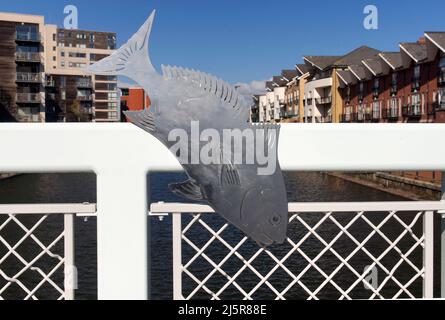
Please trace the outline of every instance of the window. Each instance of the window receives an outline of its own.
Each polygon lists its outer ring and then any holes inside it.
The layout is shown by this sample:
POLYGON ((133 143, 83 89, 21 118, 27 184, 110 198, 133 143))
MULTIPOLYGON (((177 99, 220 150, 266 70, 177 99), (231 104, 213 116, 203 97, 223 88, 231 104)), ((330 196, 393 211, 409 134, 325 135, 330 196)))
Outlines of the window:
POLYGON ((439 83, 440 85, 444 85, 445 83, 445 57, 441 58, 439 66, 440 72, 439 79, 439 83))
POLYGON ((56 47, 53 47, 53 51, 56 51, 56 47))
POLYGON ((74 58, 86 58, 86 53, 72 52, 70 52, 69 55, 69 57, 74 58))
POLYGON ((63 60, 61 63, 61 68, 64 68, 65 67, 65 63, 63 60))
POLYGON ((420 70, 420 65, 416 65, 414 69, 414 79, 420 79, 420 74, 421 68, 420 70))
POLYGON ((65 52, 63 50, 61 53, 62 58, 63 57, 65 57, 65 52))
POLYGON ((54 55, 53 57, 53 61, 56 61, 56 57, 54 55))
POLYGON ((53 41, 56 41, 56 34, 53 34, 53 41))
POLYGON ((420 94, 414 94, 416 95, 412 95, 411 100, 413 106, 420 106, 421 102, 421 99, 420 94))

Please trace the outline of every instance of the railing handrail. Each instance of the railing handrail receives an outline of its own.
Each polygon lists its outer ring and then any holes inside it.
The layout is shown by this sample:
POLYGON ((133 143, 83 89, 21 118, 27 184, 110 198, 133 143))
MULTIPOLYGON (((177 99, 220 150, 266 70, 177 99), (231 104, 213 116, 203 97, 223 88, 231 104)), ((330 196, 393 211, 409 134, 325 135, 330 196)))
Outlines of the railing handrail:
POLYGON ((80 214, 78 215, 87 214, 94 214, 96 211, 96 204, 85 203, 83 204, 0 204, 0 215, 7 215, 12 214, 16 215, 39 214, 80 214))
MULTIPOLYGON (((404 202, 309 202, 305 203, 293 202, 289 202, 289 213, 307 213, 330 212, 351 212, 368 211, 383 212, 387 213, 389 211, 411 212, 416 211, 445 211, 445 202, 441 201, 408 201, 404 202)), ((216 213, 209 205, 181 203, 168 203, 160 202, 151 204, 150 209, 150 214, 157 215, 171 213, 216 213)))

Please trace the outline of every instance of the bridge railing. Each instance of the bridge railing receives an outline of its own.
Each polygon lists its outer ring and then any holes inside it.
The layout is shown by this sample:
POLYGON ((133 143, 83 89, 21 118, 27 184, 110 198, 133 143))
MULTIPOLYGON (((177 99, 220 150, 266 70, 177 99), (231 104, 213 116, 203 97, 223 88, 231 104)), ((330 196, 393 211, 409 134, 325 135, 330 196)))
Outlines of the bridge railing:
MULTIPOLYGON (((150 172, 181 171, 179 161, 154 138, 130 124, 0 124, 0 172, 34 173, 57 172, 96 172, 97 179, 98 299, 147 299, 149 294, 148 241, 149 237, 147 225, 149 206, 147 176, 150 172)), ((445 135, 445 126, 438 124, 399 124, 393 125, 353 124, 293 125, 282 125, 279 147, 279 159, 284 171, 445 171, 445 148, 441 148, 445 135)), ((307 230, 324 245, 319 232, 310 224, 304 226, 302 217, 291 209, 293 222, 301 224, 300 230, 307 230)), ((330 223, 339 222, 335 208, 316 208, 310 209, 321 212, 330 223)), ((367 223, 360 211, 376 210, 372 207, 361 210, 354 206, 347 211, 367 223)), ((416 265, 419 270, 418 274, 431 281, 427 271, 416 265)), ((428 242, 429 233, 415 236, 421 241, 428 242)), ((307 294, 313 298, 318 296, 317 290, 308 288, 307 294)), ((278 298, 285 297, 285 292, 275 288, 277 292, 271 289, 278 298)), ((419 212, 424 212, 417 218, 422 220, 429 208, 419 208, 419 212)), ((432 289, 427 285, 424 296, 429 296, 432 289)), ((340 292, 344 298, 351 297, 347 291, 340 292)), ((378 264, 378 256, 373 255, 372 263, 378 264)), ((442 280, 445 274, 445 267, 442 260, 442 280)), ((296 278, 289 276, 298 283, 298 273, 293 273, 296 278)), ((340 230, 355 243, 349 236, 347 230, 340 230)), ((247 290, 244 298, 252 298, 247 290)), ((330 280, 326 286, 335 286, 330 280)), ((307 257, 313 262, 315 267, 314 257, 307 257)), ((348 262, 342 255, 344 265, 348 262)), ((180 298, 179 289, 175 297, 180 298)), ((263 276, 266 281, 266 287, 269 278, 263 276)), ((441 241, 445 242, 444 232, 441 241)))

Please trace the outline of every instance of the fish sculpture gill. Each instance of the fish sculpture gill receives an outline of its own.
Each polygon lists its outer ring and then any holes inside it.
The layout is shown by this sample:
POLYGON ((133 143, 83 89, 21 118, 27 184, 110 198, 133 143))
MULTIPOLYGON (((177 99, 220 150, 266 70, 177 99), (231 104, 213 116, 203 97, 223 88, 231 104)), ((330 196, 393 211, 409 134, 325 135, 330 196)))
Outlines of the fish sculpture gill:
POLYGON ((283 177, 277 158, 275 170, 269 174, 259 174, 259 164, 256 157, 253 163, 237 163, 233 161, 236 150, 230 146, 224 146, 224 142, 208 140, 207 144, 214 143, 220 152, 219 156, 223 161, 208 164, 196 163, 190 160, 194 154, 181 155, 179 149, 172 150, 179 142, 170 140, 169 136, 172 131, 179 128, 188 134, 189 139, 182 143, 186 151, 194 141, 202 148, 205 143, 192 135, 193 124, 198 122, 200 130, 213 129, 222 134, 225 129, 250 130, 254 133, 254 141, 245 145, 243 157, 261 146, 276 154, 280 129, 279 125, 253 125, 248 123, 249 108, 243 97, 229 84, 208 74, 193 70, 178 67, 162 66, 162 74, 158 73, 152 65, 149 55, 149 39, 155 14, 154 10, 150 17, 133 37, 112 55, 88 67, 88 72, 99 75, 121 75, 133 80, 146 90, 152 102, 150 109, 125 113, 132 123, 155 137, 175 154, 190 179, 183 183, 169 185, 170 190, 176 194, 191 200, 207 203, 220 215, 260 245, 265 247, 275 243, 280 244, 287 240, 288 214, 287 195, 283 177))

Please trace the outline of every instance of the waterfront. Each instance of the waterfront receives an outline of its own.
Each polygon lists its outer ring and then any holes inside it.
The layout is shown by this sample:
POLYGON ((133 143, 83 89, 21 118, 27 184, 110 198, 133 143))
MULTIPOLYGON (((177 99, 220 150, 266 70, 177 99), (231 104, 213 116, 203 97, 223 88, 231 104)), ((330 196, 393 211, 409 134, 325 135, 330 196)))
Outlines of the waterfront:
MULTIPOLYGON (((20 176, 0 182, 0 203, 63 203, 96 202, 95 187, 96 180, 94 174, 35 174, 20 176)), ((315 201, 326 202, 337 201, 341 202, 352 201, 399 201, 403 199, 380 191, 361 186, 321 173, 286 173, 286 179, 290 201, 311 202, 315 201)), ((151 246, 152 297, 156 299, 172 299, 172 262, 171 218, 166 218, 162 222, 155 218, 151 218, 151 246)), ((79 275, 79 289, 76 296, 79 299, 96 299, 96 284, 97 280, 96 263, 96 222, 92 217, 86 221, 82 218, 78 218, 76 226, 76 258, 79 275)), ((154 174, 151 178, 152 185, 151 192, 151 201, 185 202, 170 193, 167 188, 169 183, 184 181, 183 174, 154 174)), ((200 261, 192 266, 194 272, 200 272, 200 277, 204 278, 212 268, 207 263, 200 261)), ((320 244, 313 240, 307 244, 305 249, 311 257, 319 251, 320 244)), ((208 234, 197 229, 191 232, 200 245, 208 239, 208 234)), ((338 261, 333 256, 331 260, 325 259, 319 262, 320 268, 333 269, 338 261)), ((254 243, 248 242, 242 249, 242 254, 247 257, 258 249, 254 243)), ((243 286, 248 287, 259 281, 255 276, 246 274, 241 282, 243 286)), ((236 261, 230 261, 225 267, 225 271, 231 274, 240 266, 236 261)), ((299 256, 295 256, 290 262, 298 270, 306 262, 299 256)), ((223 253, 220 248, 212 246, 207 253, 217 260, 219 254, 223 253)), ((236 242, 242 236, 231 228, 228 242, 236 242)), ((223 222, 216 216, 208 216, 207 222, 218 227, 223 222)), ((339 298, 335 294, 335 290, 326 290, 320 297, 327 298, 339 298)), ((360 256, 353 260, 355 265, 367 265, 366 257, 360 256)), ((311 279, 306 280, 314 286, 320 279, 320 275, 314 272, 311 279)), ((184 278, 184 291, 190 291, 193 285, 190 279, 184 278)), ((288 297, 296 299, 305 298, 304 293, 295 291, 288 297)), ((268 261, 256 267, 265 273, 272 262, 268 261)), ((216 277, 209 285, 219 287, 224 279, 216 277)), ((4 264, 0 267, 7 272, 15 268, 11 260, 8 265, 4 264)), ((225 298, 237 298, 236 290, 229 290, 225 298)), ((366 232, 366 227, 360 224, 354 232, 358 234, 366 232)), ((277 246, 271 249, 279 256, 281 251, 289 249, 277 246)), ((300 236, 300 230, 290 229, 293 238, 300 236)), ((413 262, 421 259, 421 252, 417 252, 412 258, 413 262)), ((379 244, 371 243, 373 251, 382 250, 379 244)), ((348 248, 341 243, 338 252, 348 252, 348 248)), ((184 257, 192 255, 193 251, 189 248, 184 250, 184 257)), ((328 238, 333 230, 322 230, 322 234, 328 238)), ((53 232, 44 228, 38 232, 42 235, 53 232)), ((282 276, 278 273, 271 281, 279 281, 282 276)), ((399 248, 403 249, 411 244, 402 242, 399 248)), ((389 225, 387 230, 397 232, 396 227, 389 225)), ((263 298, 270 298, 270 292, 263 292, 263 298)), ((387 258, 396 260, 396 256, 390 254, 387 258)), ((402 269, 406 274, 409 279, 409 269, 402 269)), ((366 291, 362 290, 357 296, 366 295, 366 291)), ((340 221, 347 220, 348 216, 339 217, 340 221)), ((397 287, 390 284, 388 290, 393 290, 397 287)), ((347 277, 335 281, 348 281, 347 277)), ((421 290, 421 284, 418 284, 417 293, 421 290)), ((0 288, 5 281, 0 278, 0 288)), ((0 245, 0 257, 4 248, 0 245)), ((11 233, 10 238, 16 237, 11 233)), ((121 219, 125 219, 124 212, 121 219)))

